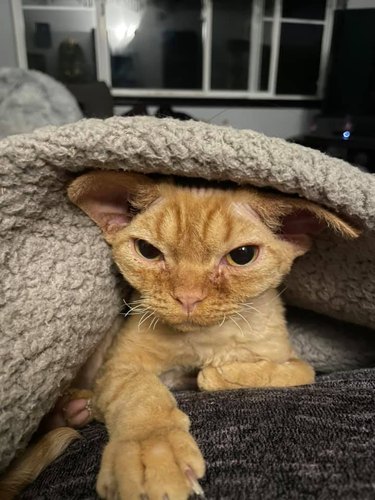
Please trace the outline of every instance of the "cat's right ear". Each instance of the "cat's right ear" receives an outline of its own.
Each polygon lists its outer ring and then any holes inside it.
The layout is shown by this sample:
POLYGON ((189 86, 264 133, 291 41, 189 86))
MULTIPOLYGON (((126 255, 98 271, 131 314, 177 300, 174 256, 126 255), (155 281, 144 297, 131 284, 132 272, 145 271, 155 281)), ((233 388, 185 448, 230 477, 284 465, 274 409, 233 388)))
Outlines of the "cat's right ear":
POLYGON ((102 230, 107 241, 111 243, 115 234, 121 229, 128 225, 135 213, 145 208, 158 198, 159 194, 153 181, 149 178, 141 174, 113 171, 97 171, 80 176, 71 183, 68 189, 68 196, 70 200, 84 211, 102 230))

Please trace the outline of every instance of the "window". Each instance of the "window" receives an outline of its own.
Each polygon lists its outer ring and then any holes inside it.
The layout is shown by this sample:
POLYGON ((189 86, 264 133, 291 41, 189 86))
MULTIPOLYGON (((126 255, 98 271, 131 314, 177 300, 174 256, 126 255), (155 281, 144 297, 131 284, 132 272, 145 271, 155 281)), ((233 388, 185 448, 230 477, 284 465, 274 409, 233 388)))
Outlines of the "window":
POLYGON ((41 70, 67 83, 104 80, 108 83, 114 96, 134 96, 207 98, 316 99, 321 97, 331 36, 335 0, 311 0, 304 2, 300 0, 22 0, 28 67, 41 70))
POLYGON ((244 90, 248 89, 249 62, 251 35, 252 0, 218 0, 213 2, 212 25, 211 82, 211 88, 217 90, 225 89, 230 90, 244 90))
POLYGON ((106 16, 109 49, 111 60, 112 86, 116 88, 187 89, 200 89, 202 84, 202 33, 201 4, 200 0, 138 0, 107 1, 106 16))
POLYGON ((23 10, 24 16, 27 62, 29 68, 44 72, 65 83, 82 83, 96 80, 96 68, 94 34, 96 27, 96 18, 94 5, 88 1, 59 0, 51 1, 46 0, 36 1, 24 0, 23 10))

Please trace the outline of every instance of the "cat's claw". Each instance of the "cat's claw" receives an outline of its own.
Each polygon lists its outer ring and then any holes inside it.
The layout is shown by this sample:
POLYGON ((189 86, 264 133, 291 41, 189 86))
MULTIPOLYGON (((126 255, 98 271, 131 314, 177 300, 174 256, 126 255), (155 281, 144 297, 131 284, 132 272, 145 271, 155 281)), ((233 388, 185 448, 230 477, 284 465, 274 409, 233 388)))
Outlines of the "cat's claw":
POLYGON ((201 486, 198 481, 197 477, 193 469, 189 467, 190 468, 186 469, 185 474, 188 480, 195 495, 196 495, 202 498, 205 498, 204 492, 201 486))

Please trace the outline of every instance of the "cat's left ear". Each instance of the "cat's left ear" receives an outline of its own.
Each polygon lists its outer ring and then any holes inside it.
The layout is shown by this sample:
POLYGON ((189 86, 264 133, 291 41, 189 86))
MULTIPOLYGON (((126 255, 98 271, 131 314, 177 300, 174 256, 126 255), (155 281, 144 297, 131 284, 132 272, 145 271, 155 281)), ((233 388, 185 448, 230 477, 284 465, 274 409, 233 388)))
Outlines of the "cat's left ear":
POLYGON ((81 176, 74 180, 68 188, 68 196, 72 202, 81 208, 102 230, 107 241, 111 243, 114 235, 128 224, 134 216, 134 212, 140 211, 148 206, 159 197, 159 193, 153 181, 144 175, 132 173, 112 171, 96 171, 81 176))
POLYGON ((255 209, 263 220, 283 239, 288 241, 294 245, 297 255, 302 255, 311 247, 311 237, 317 235, 327 228, 337 234, 344 238, 349 239, 357 238, 362 232, 337 215, 317 204, 302 198, 294 198, 276 194, 269 193, 258 196, 255 209))

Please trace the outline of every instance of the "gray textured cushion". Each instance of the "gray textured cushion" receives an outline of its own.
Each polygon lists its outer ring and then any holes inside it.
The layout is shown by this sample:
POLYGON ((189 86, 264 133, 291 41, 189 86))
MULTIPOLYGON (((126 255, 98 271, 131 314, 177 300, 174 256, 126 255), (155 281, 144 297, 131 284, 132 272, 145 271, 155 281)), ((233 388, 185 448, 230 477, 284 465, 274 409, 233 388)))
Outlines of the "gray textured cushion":
POLYGON ((30 132, 37 128, 47 125, 60 125, 77 121, 82 118, 82 114, 75 99, 66 87, 49 76, 40 72, 18 68, 0 68, 0 138, 14 134, 30 132))
MULTIPOLYGON (((205 394, 185 392, 177 394, 180 407, 191 416, 192 430, 206 459, 208 472, 202 483, 207 500, 299 500, 303 499, 336 500, 371 500, 375 498, 375 470, 373 466, 375 443, 375 407, 374 403, 375 369, 328 375, 320 378, 314 386, 275 390, 247 390, 205 394)), ((102 424, 92 424, 82 431, 83 439, 76 442, 23 493, 22 500, 96 500, 95 486, 102 450, 108 437, 102 424)))
MULTIPOLYGON (((364 235, 354 242, 343 241, 326 233, 321 235, 313 251, 297 261, 288 281, 285 296, 290 303, 323 314, 370 328, 375 326, 374 278, 375 178, 339 160, 330 158, 318 152, 250 131, 240 131, 197 122, 183 122, 145 117, 86 120, 60 127, 47 127, 28 135, 10 137, 0 142, 0 260, 2 285, 0 289, 0 451, 0 468, 8 463, 16 450, 23 446, 61 390, 72 378, 119 313, 124 293, 112 264, 109 250, 93 223, 66 199, 66 185, 73 176, 89 168, 119 169, 203 177, 210 179, 229 179, 258 186, 272 186, 286 192, 299 194, 335 210, 364 228, 364 235)), ((306 316, 301 329, 309 333, 309 322, 306 316)))

